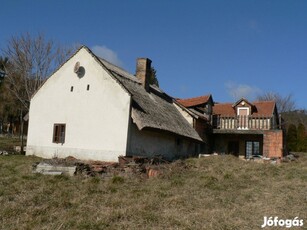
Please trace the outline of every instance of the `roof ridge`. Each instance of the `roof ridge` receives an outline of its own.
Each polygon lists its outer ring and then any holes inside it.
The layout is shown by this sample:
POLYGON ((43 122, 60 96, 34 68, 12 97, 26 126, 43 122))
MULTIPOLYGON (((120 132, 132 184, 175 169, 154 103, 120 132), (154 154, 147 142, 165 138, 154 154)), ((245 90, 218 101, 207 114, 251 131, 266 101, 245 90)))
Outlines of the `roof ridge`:
POLYGON ((104 58, 101 57, 96 55, 98 58, 104 62, 106 62, 106 63, 111 65, 125 72, 130 74, 128 71, 121 67, 112 63, 104 58))
POLYGON ((210 97, 211 95, 212 94, 208 94, 200 96, 189 98, 185 98, 181 99, 183 98, 179 98, 176 100, 189 100, 196 99, 204 97, 210 97))
POLYGON ((141 83, 140 82, 136 77, 137 76, 133 75, 124 69, 120 67, 115 65, 112 63, 108 61, 103 58, 97 56, 97 57, 109 70, 114 72, 120 75, 125 78, 135 82, 137 83, 141 83))
MULTIPOLYGON (((269 100, 271 101, 253 101, 252 104, 257 103, 273 103, 271 102, 275 103, 277 102, 273 100, 269 100)), ((234 103, 230 102, 215 102, 215 105, 220 105, 231 104, 231 105, 234 103)))
POLYGON ((271 102, 276 103, 276 101, 274 100, 259 100, 257 101, 252 102, 255 103, 273 103, 271 102))
POLYGON ((229 102, 225 102, 219 103, 221 102, 215 102, 214 106, 217 105, 231 105, 234 103, 229 102))

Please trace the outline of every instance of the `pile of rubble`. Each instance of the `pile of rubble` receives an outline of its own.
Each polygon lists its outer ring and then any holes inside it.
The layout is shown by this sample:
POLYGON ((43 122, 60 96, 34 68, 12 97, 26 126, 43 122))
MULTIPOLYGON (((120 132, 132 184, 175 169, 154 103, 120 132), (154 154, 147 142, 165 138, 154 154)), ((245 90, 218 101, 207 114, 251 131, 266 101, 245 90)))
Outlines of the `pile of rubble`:
POLYGON ((162 164, 169 163, 160 157, 153 157, 153 158, 134 156, 129 157, 123 156, 118 157, 118 162, 89 161, 81 161, 72 157, 68 157, 63 159, 57 158, 50 159, 46 159, 41 162, 38 162, 33 165, 33 173, 40 173, 50 175, 57 175, 66 174, 71 176, 75 175, 86 176, 90 176, 113 177, 114 175, 125 176, 135 176, 137 175, 143 177, 155 177, 161 175, 162 173, 159 166, 162 164))
POLYGON ((286 162, 297 161, 297 160, 299 157, 300 156, 294 153, 291 153, 287 155, 281 159, 282 162, 286 162))
MULTIPOLYGON (((297 154, 293 153, 289 153, 289 154, 281 158, 279 157, 267 157, 260 155, 254 155, 248 158, 246 158, 243 156, 239 156, 239 159, 241 159, 245 161, 253 161, 259 163, 267 163, 276 164, 285 163, 293 161, 296 161, 299 156, 297 154)), ((224 154, 212 153, 214 154, 199 154, 199 158, 216 156, 221 155, 226 155, 224 154)))
POLYGON ((263 163, 267 163, 276 164, 285 163, 297 160, 298 156, 294 154, 289 154, 281 158, 279 157, 273 157, 269 158, 269 157, 258 156, 254 156, 245 160, 250 160, 263 163))

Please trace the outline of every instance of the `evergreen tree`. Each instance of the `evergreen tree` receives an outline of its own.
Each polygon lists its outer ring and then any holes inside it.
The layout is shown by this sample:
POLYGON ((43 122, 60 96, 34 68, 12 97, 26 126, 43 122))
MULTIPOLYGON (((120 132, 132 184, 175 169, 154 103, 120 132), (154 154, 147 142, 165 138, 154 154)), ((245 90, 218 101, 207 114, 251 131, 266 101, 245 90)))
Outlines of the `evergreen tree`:
POLYGON ((287 144, 289 152, 290 151, 297 151, 297 129, 295 125, 294 124, 290 124, 288 128, 287 137, 286 135, 287 140, 287 144))
POLYGON ((306 151, 306 144, 307 140, 306 135, 306 130, 305 126, 301 123, 298 125, 297 132, 297 151, 302 152, 306 151))
POLYGON ((157 77, 156 71, 154 67, 151 67, 150 72, 151 72, 150 79, 150 83, 151 85, 155 85, 159 87, 159 83, 157 77))

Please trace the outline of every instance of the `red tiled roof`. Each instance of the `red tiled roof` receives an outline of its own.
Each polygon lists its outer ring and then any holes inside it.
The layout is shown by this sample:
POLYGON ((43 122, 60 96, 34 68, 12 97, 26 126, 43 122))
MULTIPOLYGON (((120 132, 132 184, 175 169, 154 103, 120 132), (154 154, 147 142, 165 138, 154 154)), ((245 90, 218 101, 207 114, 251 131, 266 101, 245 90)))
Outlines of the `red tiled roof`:
POLYGON ((185 107, 189 107, 196 106, 198 105, 207 103, 210 98, 211 95, 206 95, 204 96, 196 97, 192 98, 182 99, 177 99, 178 102, 185 107))
MULTIPOLYGON (((255 109, 253 111, 252 116, 272 116, 274 112, 275 104, 275 102, 273 101, 259 101, 251 103, 255 106, 255 109)), ((225 116, 234 116, 236 115, 236 111, 235 110, 232 106, 234 104, 230 103, 224 103, 218 104, 218 103, 213 106, 213 114, 225 116)))
POLYGON ((213 107, 213 114, 218 115, 231 116, 235 116, 236 114, 235 115, 235 110, 232 106, 232 103, 216 103, 213 107))
POLYGON ((275 103, 274 101, 256 101, 258 102, 253 102, 253 103, 257 109, 258 110, 253 113, 254 116, 270 116, 274 113, 275 103))

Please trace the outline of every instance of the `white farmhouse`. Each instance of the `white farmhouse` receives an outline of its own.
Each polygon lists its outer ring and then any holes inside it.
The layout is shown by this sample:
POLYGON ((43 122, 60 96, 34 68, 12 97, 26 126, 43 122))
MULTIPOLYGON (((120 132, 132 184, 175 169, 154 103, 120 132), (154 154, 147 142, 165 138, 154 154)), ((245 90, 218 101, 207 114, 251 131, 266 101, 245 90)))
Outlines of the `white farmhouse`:
POLYGON ((198 134, 178 110, 174 104, 174 100, 154 85, 149 85, 149 80, 151 60, 144 58, 137 59, 137 67, 136 76, 132 75, 120 68, 94 55, 87 47, 83 46, 56 71, 47 80, 32 98, 30 105, 28 138, 27 143, 27 155, 35 155, 45 158, 74 156, 79 159, 110 161, 117 161, 119 156, 148 156, 161 155, 167 159, 172 159, 197 154, 203 141, 198 134))

